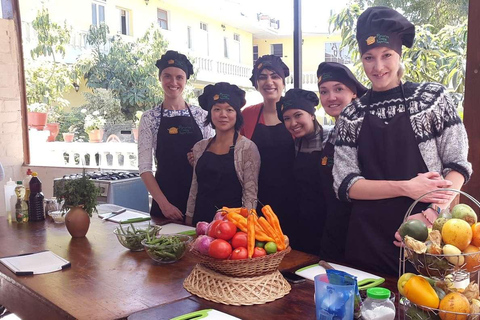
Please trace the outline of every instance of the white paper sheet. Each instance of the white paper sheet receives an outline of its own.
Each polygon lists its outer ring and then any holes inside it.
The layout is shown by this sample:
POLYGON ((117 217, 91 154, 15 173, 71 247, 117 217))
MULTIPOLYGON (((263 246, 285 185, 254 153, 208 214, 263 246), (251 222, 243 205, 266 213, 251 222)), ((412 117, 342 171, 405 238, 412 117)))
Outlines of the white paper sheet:
POLYGON ((24 275, 41 274, 48 273, 61 270, 66 267, 70 266, 70 262, 62 258, 50 251, 44 251, 36 253, 28 254, 10 257, 1 258, 0 261, 3 264, 17 275, 24 275))

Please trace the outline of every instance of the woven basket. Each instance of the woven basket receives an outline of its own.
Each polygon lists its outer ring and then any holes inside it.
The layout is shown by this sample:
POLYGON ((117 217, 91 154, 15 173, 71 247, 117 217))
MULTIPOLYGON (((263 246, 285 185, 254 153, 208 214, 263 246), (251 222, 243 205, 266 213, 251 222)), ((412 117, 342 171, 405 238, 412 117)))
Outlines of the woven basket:
POLYGON ((235 277, 247 277, 263 275, 275 272, 285 255, 291 251, 290 247, 285 248, 287 249, 277 252, 277 253, 251 259, 235 260, 222 260, 213 258, 202 254, 196 250, 192 249, 191 253, 199 259, 202 265, 210 269, 225 275, 235 277))
POLYGON ((274 272, 260 276, 237 278, 224 275, 211 270, 199 264, 197 264, 190 274, 185 280, 183 284, 185 289, 194 295, 215 302, 230 305, 246 305, 263 304, 281 298, 290 292, 291 288, 290 284, 285 280, 278 270, 274 272))

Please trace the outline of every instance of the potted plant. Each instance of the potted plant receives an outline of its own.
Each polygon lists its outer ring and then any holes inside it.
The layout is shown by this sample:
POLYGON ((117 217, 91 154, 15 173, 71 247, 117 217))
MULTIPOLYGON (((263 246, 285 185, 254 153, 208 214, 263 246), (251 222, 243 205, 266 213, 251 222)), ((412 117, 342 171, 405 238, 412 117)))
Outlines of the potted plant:
POLYGON ((76 126, 75 125, 71 125, 68 129, 68 132, 64 132, 62 135, 65 142, 73 142, 75 134, 77 130, 76 126))
POLYGON ((91 114, 86 115, 85 120, 84 127, 85 131, 89 136, 89 141, 92 142, 97 143, 102 141, 103 139, 103 128, 105 124, 106 121, 104 117, 100 115, 99 111, 95 111, 91 114))
POLYGON ((47 116, 48 108, 47 104, 43 103, 32 103, 27 106, 27 110, 28 110, 27 116, 28 126, 34 128, 38 130, 44 130, 44 128, 47 122, 47 116))
POLYGON ((92 213, 97 211, 96 207, 97 203, 97 198, 100 194, 100 190, 89 177, 85 175, 85 169, 82 176, 83 177, 75 179, 62 179, 59 183, 55 184, 54 193, 58 203, 62 203, 62 215, 66 213, 65 222, 67 229, 72 237, 84 237, 88 230, 92 213))
POLYGON ((132 132, 134 136, 134 141, 137 142, 138 140, 138 129, 140 120, 143 114, 143 111, 138 110, 135 114, 134 124, 134 128, 132 128, 132 132))

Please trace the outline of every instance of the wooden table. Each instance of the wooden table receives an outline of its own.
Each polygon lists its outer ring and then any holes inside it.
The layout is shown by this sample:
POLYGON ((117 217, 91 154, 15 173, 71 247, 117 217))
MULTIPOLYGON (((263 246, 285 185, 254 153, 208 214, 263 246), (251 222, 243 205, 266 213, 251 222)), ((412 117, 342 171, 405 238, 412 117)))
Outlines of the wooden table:
MULTIPOLYGON (((143 252, 131 252, 120 245, 113 233, 117 224, 94 217, 86 238, 72 239, 63 224, 55 224, 51 221, 20 224, 0 219, 0 257, 49 250, 70 261, 72 266, 64 271, 32 276, 17 276, 0 263, 0 303, 23 319, 108 319, 125 318, 137 312, 159 306, 164 306, 168 309, 185 312, 202 309, 207 306, 240 315, 240 308, 213 303, 193 296, 183 288, 183 281, 192 270, 196 262, 195 258, 188 254, 177 263, 169 265, 157 265, 143 252)), ((291 293, 284 298, 269 304, 242 308, 242 313, 248 309, 255 319, 262 319, 257 315, 269 315, 265 319, 282 314, 287 310, 314 310, 312 285, 306 283, 298 287, 294 285, 291 293), (298 299, 305 299, 301 304, 298 299)), ((280 269, 290 269, 318 262, 318 257, 292 250, 283 260, 280 269)), ((159 315, 156 319, 169 318, 159 315)), ((243 315, 241 319, 249 319, 243 315)))

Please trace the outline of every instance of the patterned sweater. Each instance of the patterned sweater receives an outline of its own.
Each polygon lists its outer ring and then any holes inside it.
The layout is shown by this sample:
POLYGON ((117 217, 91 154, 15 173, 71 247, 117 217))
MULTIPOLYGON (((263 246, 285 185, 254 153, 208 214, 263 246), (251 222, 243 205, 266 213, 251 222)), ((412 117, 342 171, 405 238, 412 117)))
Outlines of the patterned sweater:
MULTIPOLYGON (((239 134, 234 150, 234 164, 237 177, 242 187, 242 202, 245 208, 254 208, 256 204, 258 188, 258 179, 260 168, 260 155, 256 145, 249 139, 239 134)), ((193 217, 195 210, 196 197, 198 192, 198 184, 195 169, 197 163, 199 159, 203 154, 208 144, 211 139, 205 139, 196 143, 193 148, 194 162, 194 170, 191 187, 187 204, 186 216, 193 217)))
POLYGON ((422 157, 429 171, 438 172, 445 177, 452 170, 456 171, 463 175, 466 183, 472 174, 472 165, 467 161, 468 149, 468 140, 465 128, 456 111, 455 106, 445 87, 436 83, 417 83, 407 82, 403 85, 407 106, 405 106, 400 86, 384 92, 372 92, 370 106, 368 107, 369 92, 360 99, 354 101, 344 109, 336 125, 338 135, 335 144, 335 161, 333 171, 335 192, 340 200, 349 200, 348 192, 351 186, 360 179, 364 179, 358 160, 358 138, 362 125, 365 113, 369 112, 388 123, 397 113, 408 111, 411 124, 422 157))

